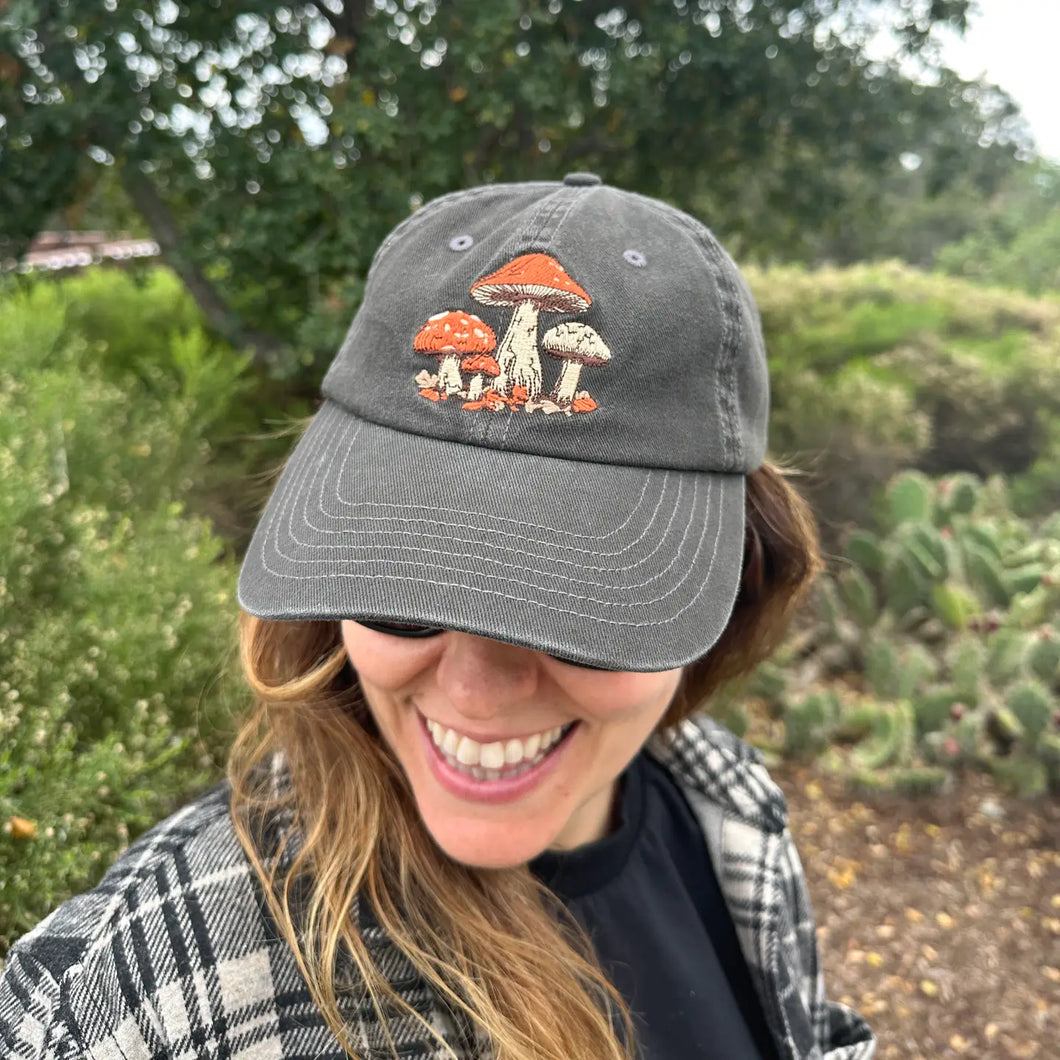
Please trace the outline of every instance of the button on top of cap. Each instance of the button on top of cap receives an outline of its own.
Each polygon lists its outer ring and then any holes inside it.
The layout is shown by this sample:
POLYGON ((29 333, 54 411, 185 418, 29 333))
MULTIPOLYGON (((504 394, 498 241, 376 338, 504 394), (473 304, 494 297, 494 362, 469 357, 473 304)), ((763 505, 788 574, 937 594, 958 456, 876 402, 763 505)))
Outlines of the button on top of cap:
POLYGON ((602 184, 602 179, 596 174, 585 172, 574 172, 566 175, 563 179, 563 184, 570 186, 594 186, 602 184))

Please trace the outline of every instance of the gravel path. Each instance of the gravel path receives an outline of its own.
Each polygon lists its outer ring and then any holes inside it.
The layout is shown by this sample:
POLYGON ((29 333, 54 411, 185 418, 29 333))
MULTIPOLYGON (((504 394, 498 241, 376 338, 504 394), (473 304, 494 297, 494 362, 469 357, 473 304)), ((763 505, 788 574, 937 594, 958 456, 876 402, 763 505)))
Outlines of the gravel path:
POLYGON ((880 1039, 880 1060, 934 1060, 941 1057, 1060 1059, 1060 801, 1023 802, 998 794, 984 777, 966 778, 953 793, 912 802, 851 796, 838 780, 786 765, 773 774, 789 799, 792 829, 805 865, 816 911, 829 995, 854 1006, 869 1020, 880 1039))

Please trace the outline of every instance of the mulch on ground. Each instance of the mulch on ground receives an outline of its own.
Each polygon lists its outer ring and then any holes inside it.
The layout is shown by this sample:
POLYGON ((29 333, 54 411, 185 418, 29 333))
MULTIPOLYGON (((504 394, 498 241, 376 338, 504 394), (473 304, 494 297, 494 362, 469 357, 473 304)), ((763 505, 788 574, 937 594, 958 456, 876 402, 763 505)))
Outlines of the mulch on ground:
POLYGON ((853 796, 838 779, 787 765, 773 773, 789 800, 792 830, 805 865, 815 909, 829 996, 859 1009, 880 1038, 880 1059, 931 1060, 940 1057, 1011 1058, 1060 1058, 1060 801, 1020 801, 998 793, 985 777, 967 777, 953 793, 914 801, 853 796))

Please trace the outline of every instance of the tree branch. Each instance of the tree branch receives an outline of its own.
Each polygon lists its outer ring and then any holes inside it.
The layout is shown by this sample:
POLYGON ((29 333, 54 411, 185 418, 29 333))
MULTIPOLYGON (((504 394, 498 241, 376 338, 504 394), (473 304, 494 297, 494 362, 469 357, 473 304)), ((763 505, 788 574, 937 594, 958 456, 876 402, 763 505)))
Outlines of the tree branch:
POLYGON ((161 250, 164 261, 177 273, 200 309, 210 327, 237 348, 250 349, 254 365, 261 366, 283 347, 274 337, 246 327, 240 318, 224 300, 212 283, 182 251, 180 233, 170 210, 148 177, 126 164, 121 167, 121 183, 133 204, 145 220, 161 250))

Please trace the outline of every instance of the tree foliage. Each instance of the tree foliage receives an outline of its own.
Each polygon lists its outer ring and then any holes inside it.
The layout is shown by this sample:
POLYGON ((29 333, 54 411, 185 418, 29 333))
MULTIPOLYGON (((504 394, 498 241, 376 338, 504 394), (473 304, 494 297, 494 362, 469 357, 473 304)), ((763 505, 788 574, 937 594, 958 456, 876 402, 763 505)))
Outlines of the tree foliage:
POLYGON ((1023 167, 1005 181, 984 209, 980 208, 976 221, 953 245, 942 247, 935 259, 944 271, 986 283, 1019 288, 1035 294, 1060 291, 1060 167, 1040 161, 1023 167))
POLYGON ((110 167, 217 331, 266 355, 278 342, 330 353, 356 299, 373 250, 386 231, 420 202, 459 186, 498 180, 557 177, 573 169, 597 169, 610 181, 695 209, 743 254, 810 255, 844 222, 842 207, 856 185, 862 209, 870 208, 875 179, 894 170, 902 153, 918 152, 932 186, 945 187, 991 142, 994 168, 1010 163, 1021 134, 1014 106, 997 91, 938 74, 930 44, 935 27, 964 25, 969 0, 632 0, 620 7, 597 0, 500 0, 486 4, 418 0, 280 5, 259 0, 230 5, 159 0, 141 7, 104 0, 9 0, 0 10, 0 204, 9 255, 19 251, 52 213, 91 189, 103 167, 110 167), (894 40, 894 60, 870 61, 866 44, 883 32, 894 40))

